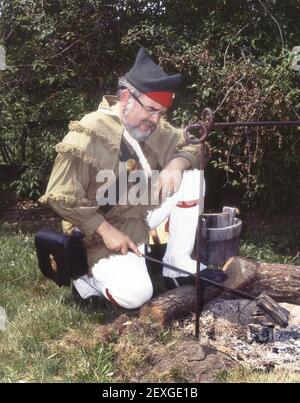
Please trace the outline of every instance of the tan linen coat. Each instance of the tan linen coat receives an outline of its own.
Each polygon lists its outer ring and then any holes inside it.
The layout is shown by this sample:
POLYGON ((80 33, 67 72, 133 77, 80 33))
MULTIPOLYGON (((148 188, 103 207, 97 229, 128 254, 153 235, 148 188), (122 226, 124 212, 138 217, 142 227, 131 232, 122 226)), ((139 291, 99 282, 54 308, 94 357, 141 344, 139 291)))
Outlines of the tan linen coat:
MULTIPOLYGON (((106 214, 102 213, 96 199, 97 190, 103 183, 96 182, 96 177, 99 170, 108 169, 118 173, 120 146, 122 140, 123 128, 118 117, 111 113, 110 107, 117 101, 115 97, 108 96, 103 98, 100 109, 86 115, 79 121, 72 121, 69 125, 69 132, 55 148, 58 153, 45 195, 40 198, 40 202, 48 205, 63 218, 63 231, 68 234, 76 226, 85 234, 84 240, 87 250, 89 266, 92 267, 98 260, 111 254, 104 244, 101 237, 95 232, 101 223, 105 220, 128 235, 137 245, 147 241, 149 230, 146 219, 147 212, 154 206, 128 205, 116 205, 106 214), (109 110, 110 114, 103 113, 103 109, 109 110)), ((145 142, 140 143, 143 152, 149 163, 151 168, 160 170, 166 166, 171 159, 180 156, 188 159, 191 163, 191 169, 199 166, 199 146, 186 146, 184 140, 182 131, 174 128, 164 120, 161 120, 158 127, 145 142)))

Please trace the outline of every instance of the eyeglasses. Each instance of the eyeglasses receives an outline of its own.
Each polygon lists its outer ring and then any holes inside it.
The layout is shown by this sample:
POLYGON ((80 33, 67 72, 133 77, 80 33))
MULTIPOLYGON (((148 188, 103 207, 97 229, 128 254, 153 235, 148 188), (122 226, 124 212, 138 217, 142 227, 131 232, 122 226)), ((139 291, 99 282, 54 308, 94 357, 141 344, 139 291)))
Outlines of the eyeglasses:
POLYGON ((142 108, 151 116, 155 116, 156 115, 160 117, 162 117, 166 116, 167 112, 166 110, 161 111, 151 107, 145 105, 139 100, 137 96, 133 94, 130 90, 128 90, 133 98, 137 101, 142 108))

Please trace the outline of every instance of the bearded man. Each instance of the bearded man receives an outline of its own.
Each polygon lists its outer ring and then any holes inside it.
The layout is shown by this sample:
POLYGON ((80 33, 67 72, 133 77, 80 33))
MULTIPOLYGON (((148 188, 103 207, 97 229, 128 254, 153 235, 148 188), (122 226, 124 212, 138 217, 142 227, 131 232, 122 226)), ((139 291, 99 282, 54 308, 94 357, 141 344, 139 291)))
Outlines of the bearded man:
MULTIPOLYGON (((84 235, 84 240, 87 252, 90 273, 72 282, 82 299, 101 295, 113 303, 128 309, 134 309, 139 307, 151 298, 153 290, 145 262, 141 256, 150 231, 169 217, 169 230, 170 236, 164 261, 194 273, 196 272, 196 263, 190 256, 194 245, 199 209, 199 194, 200 172, 196 168, 199 162, 199 146, 186 146, 182 131, 173 127, 166 121, 165 116, 173 101, 176 91, 180 87, 182 79, 180 74, 168 75, 153 60, 145 49, 141 48, 138 53, 134 65, 124 77, 120 78, 117 96, 104 96, 98 110, 86 115, 80 121, 70 122, 69 132, 62 141, 56 146, 57 156, 45 195, 39 201, 46 203, 63 218, 63 231, 69 235, 74 229, 79 229, 84 235), (132 198, 125 204, 120 203, 120 198, 124 196, 119 190, 115 206, 99 204, 99 189, 105 185, 100 172, 112 171, 116 179, 114 185, 119 188, 121 163, 127 167, 127 175, 132 169, 132 165, 141 170, 147 180, 151 179, 154 169, 160 172, 154 187, 154 200, 159 200, 161 204, 149 202, 142 204, 132 202, 132 198)), ((179 285, 185 276, 165 268, 163 274, 175 287, 179 285)))

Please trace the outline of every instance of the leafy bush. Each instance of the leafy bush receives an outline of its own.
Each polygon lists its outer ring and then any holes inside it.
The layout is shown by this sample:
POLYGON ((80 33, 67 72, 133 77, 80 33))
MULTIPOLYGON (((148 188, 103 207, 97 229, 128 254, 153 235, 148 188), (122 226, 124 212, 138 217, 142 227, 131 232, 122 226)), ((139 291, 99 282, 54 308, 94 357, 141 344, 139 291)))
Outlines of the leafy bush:
POLYGON ((20 198, 27 198, 27 197, 31 200, 37 200, 41 193, 41 183, 43 178, 38 168, 36 167, 29 167, 21 176, 20 178, 11 183, 11 188, 15 190, 16 194, 20 198))
MULTIPOLYGON (((180 69, 186 79, 187 88, 177 102, 177 110, 172 113, 173 121, 184 125, 200 120, 203 108, 209 105, 214 111, 216 121, 285 120, 300 120, 300 75, 291 69, 293 55, 291 51, 295 43, 295 39, 300 37, 300 28, 296 21, 300 12, 300 1, 287 1, 284 6, 276 1, 264 3, 260 1, 226 1, 212 2, 211 1, 186 1, 183 9, 177 1, 164 1, 166 11, 158 22, 144 23, 132 28, 123 39, 123 44, 141 43, 150 48, 158 55, 162 65, 170 70, 180 69)), ((258 207, 269 213, 273 213, 287 207, 300 207, 300 178, 299 174, 300 152, 298 139, 299 128, 260 127, 252 129, 240 128, 213 132, 209 139, 212 157, 210 164, 213 169, 224 172, 222 187, 238 189, 246 207, 258 207)))
MULTIPOLYGON (((199 121, 203 107, 209 106, 214 110, 216 121, 300 119, 300 75, 291 69, 293 47, 299 45, 300 29, 300 0, 290 0, 283 3, 276 0, 224 0, 220 1, 196 0, 127 1, 82 0, 78 1, 66 0, 35 2, 31 0, 3 0, 1 4, 0 30, 7 53, 8 70, 0 74, 1 100, 0 116, 1 122, 0 139, 10 146, 15 161, 30 167, 43 166, 38 183, 45 184, 54 159, 53 145, 61 139, 67 130, 67 123, 96 108, 101 96, 106 93, 114 93, 117 77, 127 71, 140 45, 146 47, 169 73, 181 71, 184 75, 186 87, 177 98, 169 117, 177 126, 199 121)), ((257 128, 220 131, 212 133, 209 140, 212 154, 210 170, 223 173, 224 182, 217 186, 238 189, 246 206, 263 208, 273 213, 285 207, 299 207, 299 128, 257 128)), ((29 196, 33 187, 25 185, 23 194, 29 196)))

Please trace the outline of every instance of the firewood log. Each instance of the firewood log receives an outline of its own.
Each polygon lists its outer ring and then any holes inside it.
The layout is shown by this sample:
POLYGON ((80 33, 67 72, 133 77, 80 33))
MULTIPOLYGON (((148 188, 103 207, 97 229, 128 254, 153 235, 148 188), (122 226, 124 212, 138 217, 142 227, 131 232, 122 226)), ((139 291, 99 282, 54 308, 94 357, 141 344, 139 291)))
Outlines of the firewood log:
MULTIPOLYGON (((278 264, 260 263, 252 259, 248 259, 239 256, 228 259, 222 270, 227 274, 227 280, 222 284, 231 288, 245 291, 254 296, 258 296, 263 292, 278 302, 285 302, 300 305, 300 266, 296 266, 284 264, 278 264)), ((140 312, 140 316, 145 316, 150 315, 158 323, 165 325, 176 319, 182 318, 195 311, 196 301, 195 287, 191 286, 183 286, 160 295, 141 307, 140 312)), ((205 288, 204 301, 206 303, 221 295, 222 291, 211 286, 205 288)))
MULTIPOLYGON (((168 291, 151 300, 140 309, 140 316, 151 316, 154 321, 162 325, 165 325, 176 319, 185 318, 189 313, 194 311, 196 306, 196 288, 191 285, 186 285, 168 291)), ((205 289, 204 298, 205 303, 219 296, 222 292, 222 291, 213 287, 209 287, 205 289)))
MULTIPOLYGON (((196 289, 192 286, 181 286, 181 287, 168 291, 151 300, 140 309, 140 316, 152 316, 155 322, 165 325, 176 319, 182 318, 195 311, 196 303, 196 289)), ((232 261, 232 264, 227 264, 225 271, 227 278, 223 284, 234 289, 241 289, 252 281, 256 275, 255 264, 251 261, 240 264, 236 264, 236 261, 232 261), (248 269, 244 269, 246 265, 248 269)), ((212 286, 205 286, 203 300, 206 303, 218 297, 223 291, 212 286)))
POLYGON ((257 274, 254 279, 244 290, 256 296, 264 292, 276 301, 279 302, 285 302, 300 305, 300 266, 285 264, 279 264, 261 263, 257 268, 257 274))
POLYGON ((300 305, 300 266, 285 264, 260 263, 255 260, 236 256, 228 260, 223 267, 223 271, 228 275, 228 279, 224 285, 233 288, 237 288, 237 281, 241 280, 239 277, 245 278, 245 282, 239 281, 242 286, 240 289, 258 297, 261 293, 265 293, 276 301, 279 302, 286 302, 298 305, 300 305))

